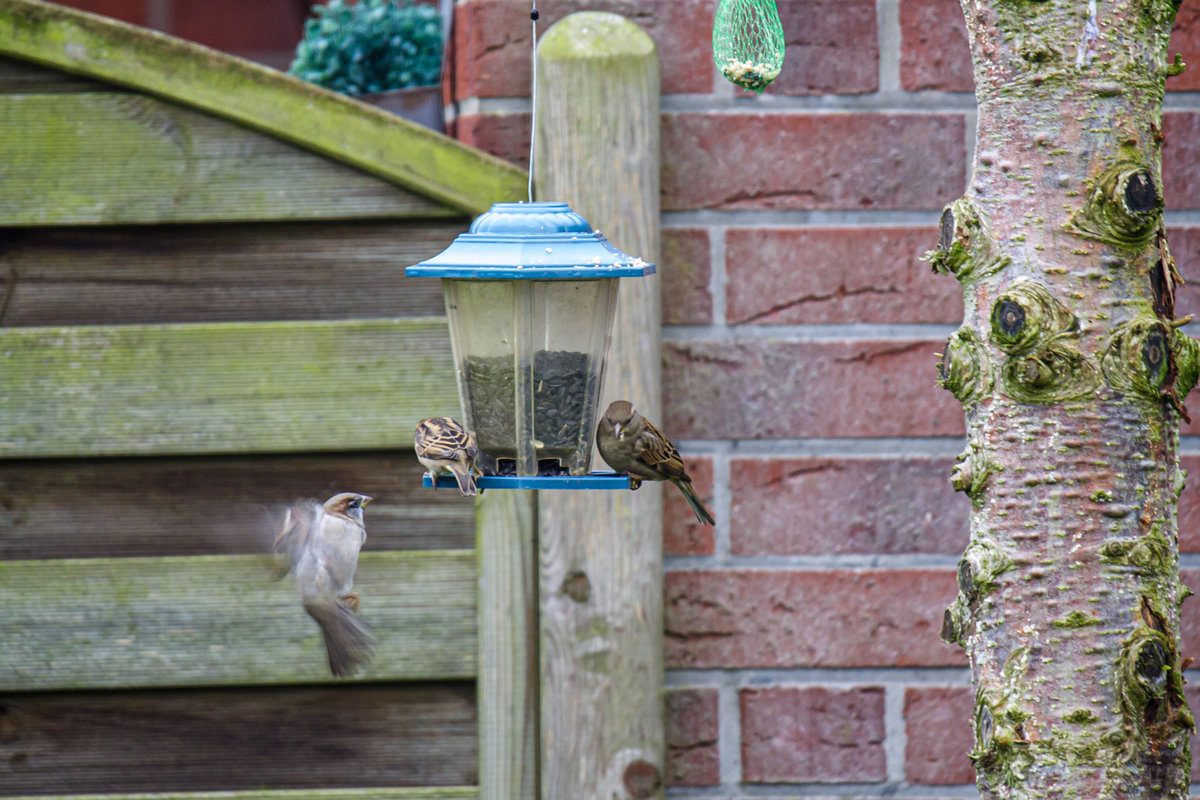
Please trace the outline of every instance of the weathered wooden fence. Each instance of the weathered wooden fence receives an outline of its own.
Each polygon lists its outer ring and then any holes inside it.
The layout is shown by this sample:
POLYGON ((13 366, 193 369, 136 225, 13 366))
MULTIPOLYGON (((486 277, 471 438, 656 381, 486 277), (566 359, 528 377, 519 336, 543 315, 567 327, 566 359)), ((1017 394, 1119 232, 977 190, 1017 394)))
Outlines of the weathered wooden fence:
MULTIPOLYGON (((661 599, 655 490, 641 489, 642 522, 632 524, 628 507, 602 526, 552 524, 565 560, 538 558, 536 497, 531 493, 490 493, 475 510, 454 493, 422 490, 410 432, 420 416, 456 412, 457 402, 439 285, 401 277, 403 267, 436 253, 490 203, 524 196, 524 172, 373 109, 244 62, 147 31, 32 0, 0 0, 0 609, 0 796, 170 792, 172 797, 307 798, 556 798, 568 764, 583 781, 571 798, 649 796, 661 792, 661 599), (381 642, 361 682, 330 682, 319 636, 286 582, 271 583, 265 555, 270 503, 355 490, 378 498, 367 510, 368 543, 356 585, 381 642), (640 529, 637 581, 578 554, 640 529), (598 590, 548 629, 563 598, 546 577, 564 568, 587 572, 598 590), (577 655, 593 644, 604 620, 607 674, 577 655), (574 657, 548 656, 547 635, 574 657)), ((651 259, 657 248, 657 189, 652 180, 629 207, 592 209, 584 195, 560 188, 626 249, 651 259)), ((625 104, 657 101, 657 57, 637 27, 623 23, 645 73, 625 104)), ((657 402, 655 346, 637 400, 651 411, 657 402)), ((643 107, 644 143, 656 164, 657 111, 643 107)), ((638 323, 657 342, 657 294, 649 294, 638 323)), ((615 372, 638 364, 620 355, 615 372)))

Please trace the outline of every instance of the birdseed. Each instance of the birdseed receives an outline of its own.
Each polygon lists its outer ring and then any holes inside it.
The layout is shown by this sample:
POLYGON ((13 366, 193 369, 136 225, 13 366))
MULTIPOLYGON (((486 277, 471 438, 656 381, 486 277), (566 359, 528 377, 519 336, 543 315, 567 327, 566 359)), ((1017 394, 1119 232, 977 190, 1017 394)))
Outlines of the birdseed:
POLYGON ((780 74, 780 67, 771 63, 743 61, 729 59, 721 66, 721 72, 726 79, 737 85, 749 90, 760 92, 780 74))
MULTIPOLYGON (((543 465, 546 460, 565 461, 574 451, 581 437, 581 426, 589 426, 595 416, 594 403, 589 387, 596 384, 596 377, 590 373, 588 354, 566 351, 537 351, 534 356, 532 387, 534 410, 533 438, 541 445, 536 448, 540 471, 559 472, 553 462, 543 465)), ((512 359, 504 357, 486 358, 471 356, 466 361, 470 415, 480 455, 478 463, 486 474, 504 471, 498 462, 516 458, 515 379, 512 359)), ((590 431, 582 439, 590 442, 590 431)))

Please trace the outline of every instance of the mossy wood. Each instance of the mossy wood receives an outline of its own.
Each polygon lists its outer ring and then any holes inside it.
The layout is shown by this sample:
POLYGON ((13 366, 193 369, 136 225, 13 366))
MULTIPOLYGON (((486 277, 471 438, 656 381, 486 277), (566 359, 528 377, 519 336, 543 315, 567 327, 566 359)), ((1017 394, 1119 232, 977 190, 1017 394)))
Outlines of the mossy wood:
MULTIPOLYGON (((542 492, 539 498, 541 701, 541 797, 545 799, 604 800, 661 796, 665 780, 662 696, 662 486, 647 483, 634 492, 542 492)), ((565 200, 622 250, 652 263, 659 254, 659 58, 653 40, 633 22, 614 14, 580 11, 548 29, 539 45, 536 187, 540 199, 565 200)), ((615 399, 630 399, 649 419, 661 421, 659 277, 622 278, 600 409, 615 399)))
POLYGON ((4 795, 78 795, 111 794, 249 792, 253 790, 328 790, 341 788, 462 787, 475 784, 474 688, 469 681, 415 682, 340 681, 297 685, 55 692, 0 693, 5 735, 0 742, 0 784, 4 795))
POLYGON ((145 794, 44 795, 11 797, 4 800, 478 800, 478 787, 466 787, 424 787, 404 788, 265 790, 207 792, 176 792, 145 794))
POLYGON ((480 800, 534 800, 537 796, 539 681, 538 647, 537 514, 537 492, 521 490, 489 491, 477 501, 477 546, 479 573, 479 673, 477 683, 479 738, 479 768, 480 800))
POLYGON ((0 461, 0 559, 113 558, 197 555, 261 555, 276 517, 267 506, 303 496, 326 497, 343 486, 376 498, 369 505, 367 550, 468 549, 475 546, 474 508, 455 492, 422 489, 420 478, 424 470, 411 450, 386 452, 154 458, 20 459, 0 461))
POLYGON ((0 95, 0 167, 5 189, 0 194, 0 226, 120 224, 343 218, 460 216, 460 211, 293 144, 169 102, 134 93, 0 95))
POLYGON ((0 330, 0 449, 1 457, 281 452, 411 447, 411 433, 420 417, 455 412, 457 401, 448 334, 442 319, 332 321, 328 322, 238 323, 147 326, 90 326, 55 328, 12 328, 0 330))
MULTIPOLYGON (((0 691, 271 684, 329 680, 320 631, 303 610, 295 589, 288 580, 271 581, 272 565, 268 556, 200 556, 145 559, 93 559, 0 562, 0 606, 6 610, 0 622, 0 691)), ((368 680, 438 680, 474 677, 476 670, 475 565, 472 551, 364 552, 354 583, 362 601, 361 617, 373 626, 379 640, 374 659, 361 675, 368 680)))
POLYGON ((526 174, 512 165, 398 117, 270 69, 172 37, 37 0, 0 0, 0 55, 30 61, 92 79, 151 94, 270 135, 360 169, 460 211, 480 213, 496 201, 519 200, 525 192, 526 174))
POLYGON ((972 501, 971 541, 958 567, 959 596, 946 614, 942 637, 965 646, 975 681, 973 760, 981 797, 1014 800, 1057 798, 1187 798, 1193 718, 1184 695, 1179 608, 1188 591, 1180 582, 1176 511, 1185 476, 1179 466, 1179 424, 1197 375, 1198 344, 1182 333, 1174 312, 1175 272, 1162 219, 1161 127, 1169 32, 1179 3, 1172 0, 1115 0, 1111 2, 962 0, 974 56, 978 127, 973 173, 967 193, 944 210, 934 267, 962 282, 967 318, 947 344, 940 367, 942 384, 965 404, 968 443, 951 480, 972 501))
POLYGON ((434 255, 468 225, 462 220, 375 220, 310 223, 298 222, 9 229, 3 233, 5 250, 0 259, 0 323, 12 327, 33 326, 129 324, 188 322, 267 321, 443 316, 444 302, 438 278, 402 278, 403 267, 434 255))

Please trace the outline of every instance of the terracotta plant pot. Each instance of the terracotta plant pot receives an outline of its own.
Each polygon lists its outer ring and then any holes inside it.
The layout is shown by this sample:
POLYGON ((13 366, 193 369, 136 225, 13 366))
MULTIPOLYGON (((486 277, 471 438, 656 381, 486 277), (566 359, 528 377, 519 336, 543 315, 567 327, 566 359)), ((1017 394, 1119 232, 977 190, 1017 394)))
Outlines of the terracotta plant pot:
POLYGON ((358 99, 376 106, 441 133, 445 132, 441 91, 441 86, 432 85, 377 93, 361 95, 358 99))

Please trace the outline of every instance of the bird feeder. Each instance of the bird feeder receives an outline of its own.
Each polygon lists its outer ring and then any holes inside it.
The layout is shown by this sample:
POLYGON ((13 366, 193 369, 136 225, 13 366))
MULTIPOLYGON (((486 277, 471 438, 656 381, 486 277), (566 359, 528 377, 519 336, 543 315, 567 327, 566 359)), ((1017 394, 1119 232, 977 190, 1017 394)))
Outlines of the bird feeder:
POLYGON ((406 269, 406 276, 441 277, 465 427, 474 435, 479 450, 476 465, 485 478, 480 486, 519 488, 599 488, 602 481, 588 480, 598 405, 617 301, 618 278, 652 275, 656 267, 620 251, 564 202, 496 203, 440 254, 406 269), (487 480, 491 475, 513 481, 487 480))

